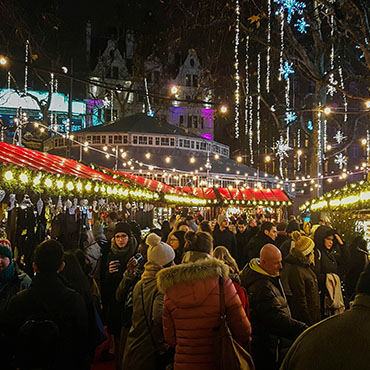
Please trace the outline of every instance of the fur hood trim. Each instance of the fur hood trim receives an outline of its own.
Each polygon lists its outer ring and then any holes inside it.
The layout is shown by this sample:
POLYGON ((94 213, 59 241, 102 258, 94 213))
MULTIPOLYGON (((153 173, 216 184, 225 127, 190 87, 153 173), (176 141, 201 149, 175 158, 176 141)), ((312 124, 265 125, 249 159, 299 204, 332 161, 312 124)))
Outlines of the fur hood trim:
POLYGON ((201 260, 191 263, 182 264, 163 269, 157 275, 157 284, 159 292, 164 293, 170 288, 175 285, 193 281, 206 279, 220 276, 224 278, 229 278, 229 267, 223 262, 214 258, 207 260, 201 260))

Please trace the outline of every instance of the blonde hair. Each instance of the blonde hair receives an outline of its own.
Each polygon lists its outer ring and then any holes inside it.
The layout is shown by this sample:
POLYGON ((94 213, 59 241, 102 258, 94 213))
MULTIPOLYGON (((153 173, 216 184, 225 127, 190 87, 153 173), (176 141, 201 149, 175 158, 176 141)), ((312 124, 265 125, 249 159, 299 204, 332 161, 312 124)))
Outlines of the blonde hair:
POLYGON ((227 265, 228 265, 232 272, 233 273, 239 274, 239 269, 235 260, 231 255, 229 251, 226 247, 222 246, 218 246, 214 251, 213 253, 213 257, 222 261, 227 265))

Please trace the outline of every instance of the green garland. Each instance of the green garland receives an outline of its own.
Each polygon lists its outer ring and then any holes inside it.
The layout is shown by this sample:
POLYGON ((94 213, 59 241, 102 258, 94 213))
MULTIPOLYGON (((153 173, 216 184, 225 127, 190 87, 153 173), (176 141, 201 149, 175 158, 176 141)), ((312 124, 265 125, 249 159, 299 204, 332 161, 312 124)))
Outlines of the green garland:
POLYGON ((111 184, 103 182, 77 178, 77 177, 66 175, 52 174, 45 171, 35 171, 28 168, 24 168, 14 165, 0 165, 0 187, 7 192, 19 194, 32 194, 48 196, 76 197, 77 196, 81 198, 94 199, 102 197, 117 201, 127 200, 148 201, 154 202, 160 200, 159 194, 141 189, 134 189, 125 187, 119 184, 111 184))
POLYGON ((322 211, 337 211, 341 210, 352 211, 356 211, 370 208, 370 183, 362 180, 362 181, 344 186, 342 189, 333 190, 325 194, 310 201, 308 201, 300 207, 300 211, 306 211, 310 210, 315 212, 322 211))

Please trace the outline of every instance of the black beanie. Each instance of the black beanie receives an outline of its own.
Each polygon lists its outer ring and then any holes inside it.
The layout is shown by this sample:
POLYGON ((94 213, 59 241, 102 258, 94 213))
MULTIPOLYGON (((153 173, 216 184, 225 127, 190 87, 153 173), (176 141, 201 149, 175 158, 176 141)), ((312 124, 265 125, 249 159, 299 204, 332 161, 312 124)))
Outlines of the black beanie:
POLYGON ((185 236, 186 232, 184 231, 179 230, 172 233, 172 235, 173 235, 179 240, 180 246, 184 246, 185 242, 185 236))
POLYGON ((116 224, 113 235, 114 236, 118 233, 125 233, 129 236, 131 236, 131 229, 129 224, 125 222, 121 222, 116 224))
POLYGON ((294 231, 300 231, 299 225, 298 224, 295 220, 291 220, 291 222, 290 220, 286 229, 287 234, 288 233, 292 233, 294 231))

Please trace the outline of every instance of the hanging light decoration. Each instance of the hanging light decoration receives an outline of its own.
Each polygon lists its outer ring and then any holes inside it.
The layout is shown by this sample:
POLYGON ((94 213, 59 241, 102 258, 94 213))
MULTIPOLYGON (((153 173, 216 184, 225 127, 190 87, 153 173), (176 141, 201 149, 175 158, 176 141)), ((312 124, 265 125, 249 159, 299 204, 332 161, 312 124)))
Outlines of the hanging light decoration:
POLYGON ((271 0, 268 0, 268 17, 267 38, 267 44, 266 65, 266 92, 269 93, 270 91, 270 80, 271 70, 270 65, 271 55, 271 0))
POLYGON ((249 129, 249 36, 247 36, 246 39, 246 47, 245 68, 245 135, 248 135, 249 129))
POLYGON ((235 10, 236 14, 235 39, 234 58, 235 56, 235 81, 236 85, 235 96, 235 131, 234 135, 237 140, 239 137, 239 118, 240 96, 240 84, 239 61, 239 54, 240 32, 240 5, 239 0, 236 0, 236 6, 235 10))
POLYGON ((260 143, 260 126, 261 122, 260 115, 261 95, 261 54, 258 54, 257 67, 257 145, 261 144, 260 143))

